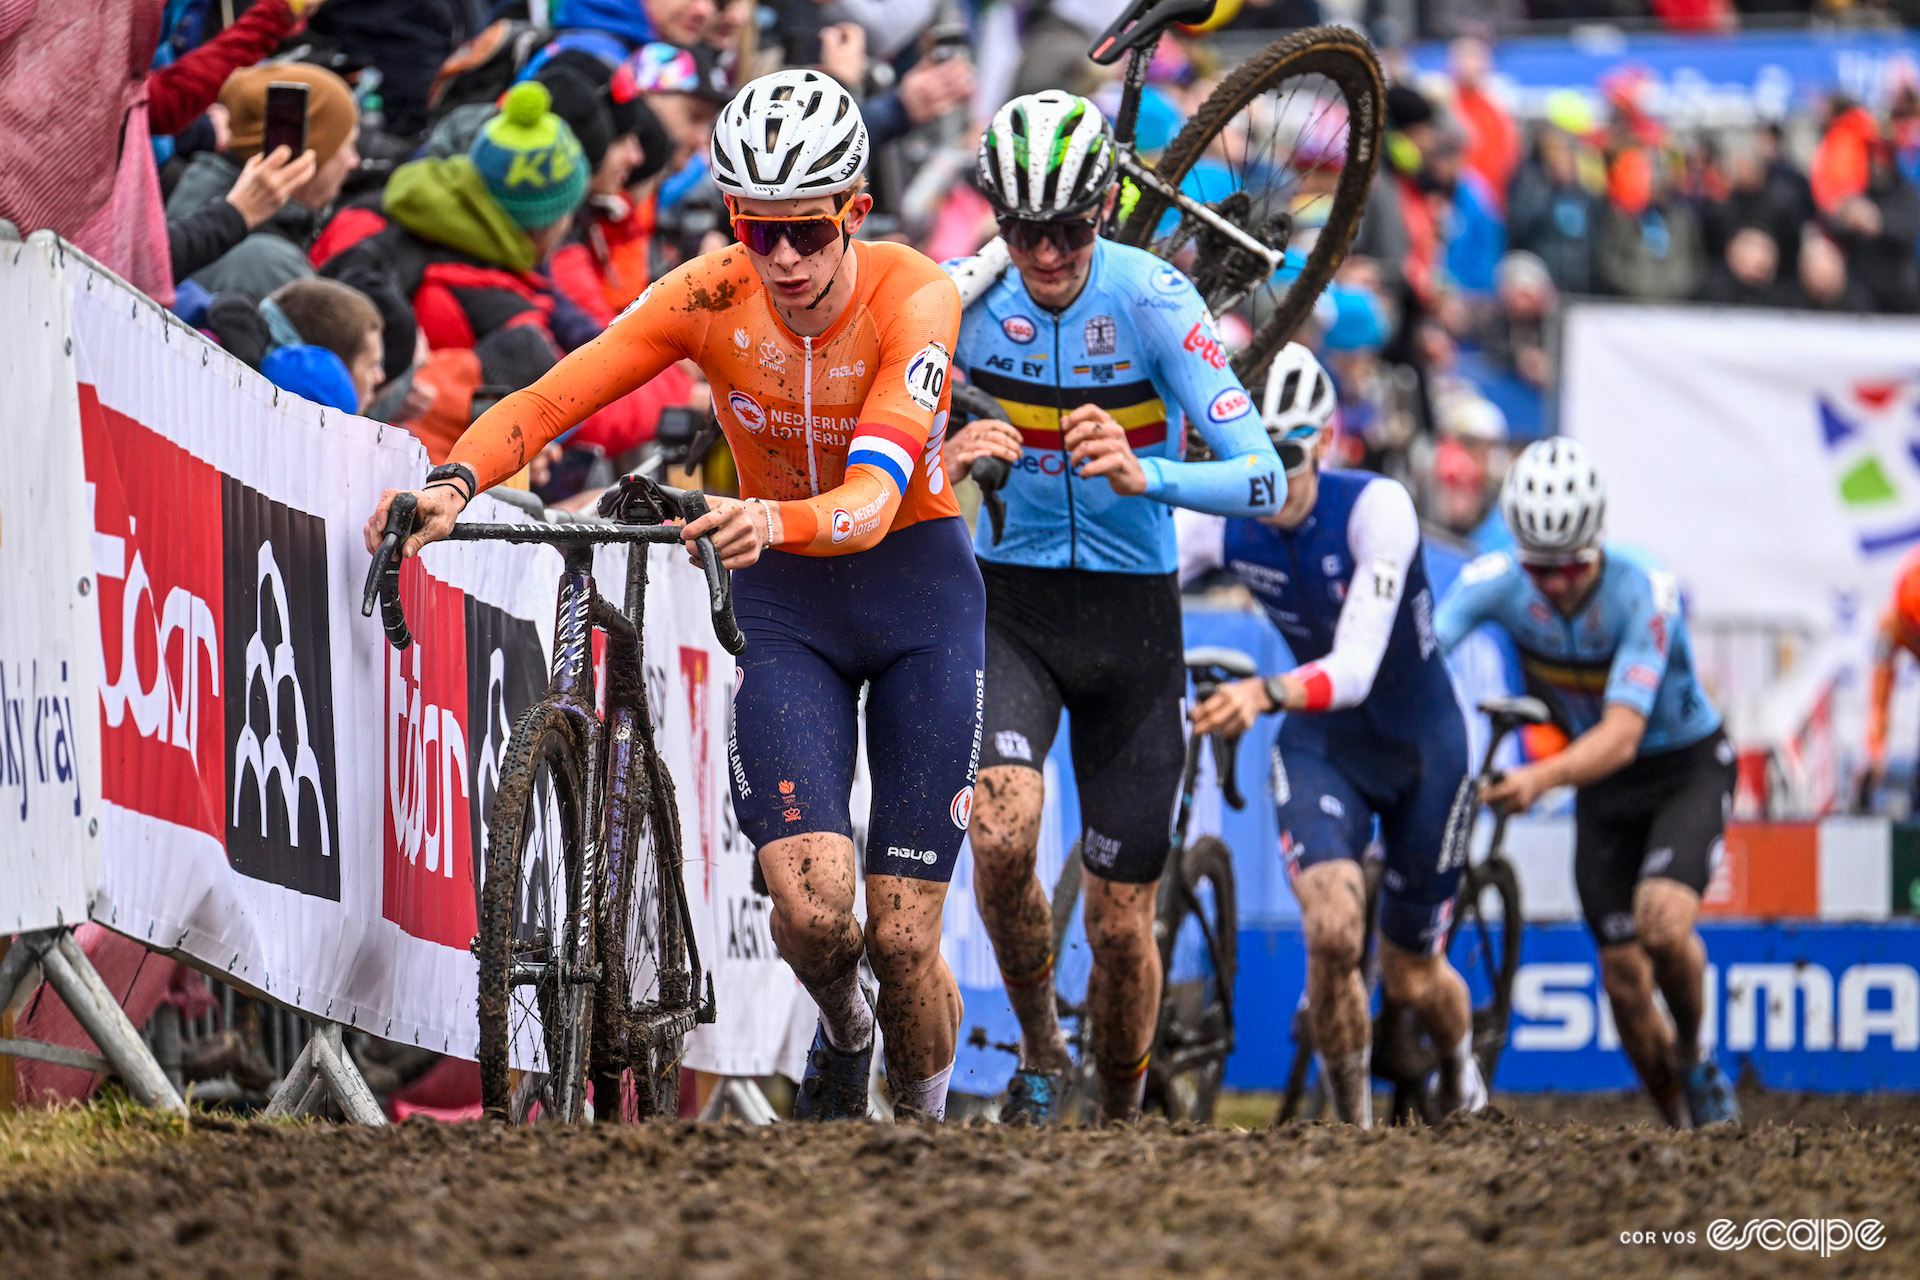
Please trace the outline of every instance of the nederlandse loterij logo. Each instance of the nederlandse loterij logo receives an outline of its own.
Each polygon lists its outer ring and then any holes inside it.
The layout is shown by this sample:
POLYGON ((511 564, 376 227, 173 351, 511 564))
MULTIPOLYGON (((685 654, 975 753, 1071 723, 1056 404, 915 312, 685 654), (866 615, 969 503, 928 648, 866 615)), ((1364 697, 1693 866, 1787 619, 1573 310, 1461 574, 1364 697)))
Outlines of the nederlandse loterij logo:
POLYGON ((1721 1251, 1744 1250, 1751 1246, 1774 1252, 1786 1250, 1819 1254, 1823 1258, 1850 1248, 1872 1251, 1880 1249, 1886 1242, 1883 1225, 1879 1220, 1865 1219, 1855 1223, 1839 1218, 1807 1218, 1788 1220, 1769 1218, 1738 1223, 1730 1219, 1719 1219, 1710 1224, 1706 1238, 1711 1247, 1721 1251))
POLYGON ((1865 554, 1897 550, 1920 539, 1920 431, 1914 430, 1920 413, 1920 377, 1854 383, 1838 391, 1815 395, 1815 407, 1823 445, 1829 456, 1839 497, 1865 554))

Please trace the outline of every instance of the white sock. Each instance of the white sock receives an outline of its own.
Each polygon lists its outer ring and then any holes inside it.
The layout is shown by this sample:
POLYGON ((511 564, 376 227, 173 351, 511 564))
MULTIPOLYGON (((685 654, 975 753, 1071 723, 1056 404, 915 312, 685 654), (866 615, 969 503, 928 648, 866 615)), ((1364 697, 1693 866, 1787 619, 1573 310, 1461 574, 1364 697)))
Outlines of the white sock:
POLYGON ((817 990, 808 988, 820 1010, 820 1020, 830 1045, 843 1053, 854 1053, 870 1048, 873 1042, 874 1019, 872 1009, 860 987, 857 967, 848 969, 843 978, 817 990))
POLYGON ((1457 1079, 1464 1081, 1469 1078, 1476 1065, 1472 1055, 1472 1033, 1470 1028, 1449 1055, 1453 1069, 1457 1074, 1457 1079))
POLYGON ((1370 1046, 1364 1046, 1331 1062, 1325 1055, 1316 1053, 1319 1070, 1334 1100, 1336 1113, 1343 1119, 1362 1129, 1370 1129, 1372 1093, 1370 1070, 1370 1046))
POLYGON ((905 1081, 889 1064, 887 1074, 892 1100, 896 1110, 904 1108, 943 1122, 953 1064, 951 1061, 947 1066, 932 1076, 920 1081, 905 1081))

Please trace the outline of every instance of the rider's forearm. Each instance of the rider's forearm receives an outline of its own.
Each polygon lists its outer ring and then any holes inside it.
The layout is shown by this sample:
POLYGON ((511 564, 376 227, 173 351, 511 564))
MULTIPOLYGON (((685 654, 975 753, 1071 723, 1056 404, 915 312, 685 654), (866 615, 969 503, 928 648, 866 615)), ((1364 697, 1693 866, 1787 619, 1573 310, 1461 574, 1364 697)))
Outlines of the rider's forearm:
POLYGON ((478 493, 485 491, 519 473, 548 443, 577 423, 558 404, 539 392, 538 385, 511 394, 498 402, 471 425, 449 451, 447 462, 465 464, 475 473, 478 493))
POLYGON ((1259 516, 1273 513, 1285 501, 1286 487, 1276 459, 1269 446, 1264 452, 1252 451, 1206 462, 1184 462, 1148 457, 1138 459, 1147 483, 1146 496, 1173 505, 1221 516, 1259 516))
POLYGON ((1631 707, 1617 703, 1607 705, 1599 723, 1572 741, 1565 749, 1541 762, 1537 767, 1547 788, 1562 786, 1583 787, 1615 773, 1635 760, 1645 729, 1646 717, 1631 707))
POLYGON ((879 466, 857 462, 848 468, 844 484, 810 499, 774 502, 782 529, 782 540, 775 549, 806 555, 827 556, 847 554, 871 548, 885 536, 901 503, 900 492, 879 466))

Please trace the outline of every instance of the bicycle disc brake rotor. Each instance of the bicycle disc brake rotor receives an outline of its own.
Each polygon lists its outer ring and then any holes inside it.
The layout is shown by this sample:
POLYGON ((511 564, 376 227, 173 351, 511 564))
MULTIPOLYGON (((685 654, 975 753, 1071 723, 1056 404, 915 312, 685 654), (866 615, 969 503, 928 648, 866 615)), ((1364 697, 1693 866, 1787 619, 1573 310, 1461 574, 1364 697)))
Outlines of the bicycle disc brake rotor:
MULTIPOLYGON (((1182 232, 1192 229, 1196 254, 1193 281, 1214 314, 1237 304, 1260 285, 1270 274, 1266 263, 1223 232, 1194 218, 1185 221, 1182 232)), ((1252 197, 1242 189, 1207 207, 1222 219, 1248 233, 1265 246, 1284 252, 1292 232, 1292 215, 1282 211, 1258 217, 1252 197)))

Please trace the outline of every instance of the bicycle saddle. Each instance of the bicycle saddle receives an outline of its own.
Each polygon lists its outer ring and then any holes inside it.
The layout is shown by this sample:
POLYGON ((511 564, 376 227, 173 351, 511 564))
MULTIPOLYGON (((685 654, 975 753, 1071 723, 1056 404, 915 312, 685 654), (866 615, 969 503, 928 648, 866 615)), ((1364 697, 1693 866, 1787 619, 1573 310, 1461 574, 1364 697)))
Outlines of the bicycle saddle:
POLYGON ((1174 23, 1201 23, 1211 18, 1216 0, 1159 0, 1149 8, 1150 0, 1136 0, 1097 39, 1088 56, 1098 65, 1111 65, 1129 50, 1162 33, 1174 23))
POLYGON ((1256 675, 1258 668, 1253 658, 1241 651, 1219 646, 1201 646, 1184 650, 1185 667, 1196 677, 1212 676, 1211 683, 1220 683, 1228 679, 1246 679, 1256 675))
POLYGON ((1520 725, 1536 725, 1548 723, 1552 717, 1548 707, 1540 699, 1528 696, 1498 697, 1482 700, 1478 705, 1479 710, 1488 715, 1498 733, 1503 734, 1520 725))

